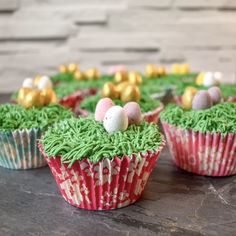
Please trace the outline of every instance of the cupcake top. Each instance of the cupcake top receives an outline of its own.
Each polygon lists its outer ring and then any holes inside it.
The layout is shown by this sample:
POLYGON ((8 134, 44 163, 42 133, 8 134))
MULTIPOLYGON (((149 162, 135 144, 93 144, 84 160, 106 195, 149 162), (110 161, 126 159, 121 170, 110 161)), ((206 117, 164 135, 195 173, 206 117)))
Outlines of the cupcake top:
MULTIPOLYGON (((151 111, 155 109, 160 106, 160 101, 157 100, 145 95, 142 95, 141 99, 138 102, 141 108, 141 110, 143 113, 151 111)), ((99 94, 96 95, 87 97, 83 100, 80 105, 81 108, 86 110, 92 113, 96 112, 95 111, 96 106, 97 102, 101 99, 101 95, 99 94)), ((122 106, 126 103, 118 99, 113 99, 114 103, 118 105, 122 106)))
POLYGON ((77 160, 81 160, 85 158, 94 163, 99 161, 104 158, 112 159, 115 157, 121 158, 125 155, 130 156, 134 153, 140 157, 140 152, 145 152, 149 150, 156 150, 162 142, 162 137, 158 129, 157 125, 143 122, 139 125, 131 125, 124 131, 120 131, 109 133, 105 130, 102 122, 97 121, 93 118, 89 117, 85 118, 81 117, 82 118, 74 118, 66 120, 56 124, 54 127, 49 128, 42 140, 45 153, 50 157, 55 156, 61 156, 62 162, 71 164, 70 166, 77 160))
POLYGON ((74 114, 69 110, 60 105, 55 104, 51 104, 40 108, 34 108, 26 109, 20 105, 10 104, 0 105, 0 131, 12 131, 18 129, 43 128, 42 129, 59 121, 67 118, 71 118, 74 114))
POLYGON ((186 110, 179 106, 172 104, 168 105, 165 110, 161 114, 161 121, 166 122, 172 125, 185 129, 191 129, 194 131, 199 131, 204 133, 209 132, 215 132, 224 134, 229 133, 236 133, 236 103, 224 102, 226 103, 221 103, 211 107, 212 108, 201 110, 186 110))

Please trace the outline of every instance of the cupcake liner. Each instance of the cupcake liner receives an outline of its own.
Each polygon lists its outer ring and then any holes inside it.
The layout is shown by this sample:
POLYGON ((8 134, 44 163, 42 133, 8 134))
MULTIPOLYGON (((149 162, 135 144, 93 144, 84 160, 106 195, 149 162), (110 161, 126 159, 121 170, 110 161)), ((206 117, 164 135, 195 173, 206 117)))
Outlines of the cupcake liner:
POLYGON ((68 203, 76 207, 91 210, 109 210, 127 206, 137 201, 140 197, 144 189, 148 179, 153 169, 162 149, 165 144, 164 138, 161 145, 156 151, 148 151, 145 153, 140 153, 142 159, 139 159, 136 155, 132 155, 132 158, 125 156, 121 159, 116 156, 113 160, 105 159, 96 163, 92 163, 87 159, 80 161, 76 161, 69 169, 68 164, 61 163, 61 157, 47 157, 44 152, 42 144, 39 143, 39 148, 48 163, 63 197, 68 203))
POLYGON ((165 132, 170 151, 173 159, 176 165, 181 168, 189 172, 195 173, 200 175, 215 176, 227 176, 236 174, 236 133, 229 133, 224 136, 219 133, 207 133, 195 132, 192 130, 187 130, 181 129, 173 125, 163 122, 162 124, 165 132))
POLYGON ((154 110, 143 114, 143 119, 148 122, 151 123, 151 122, 156 123, 158 122, 159 118, 159 116, 161 112, 164 108, 164 107, 163 103, 160 103, 160 106, 154 110))
POLYGON ((28 169, 37 168, 48 165, 47 163, 43 158, 37 146, 37 139, 40 139, 42 135, 42 129, 22 129, 24 130, 19 130, 3 132, 0 132, 0 166, 11 169, 23 169, 21 170, 28 169))
POLYGON ((79 90, 72 94, 62 98, 59 101, 60 104, 66 107, 68 107, 74 110, 78 107, 81 102, 86 96, 95 95, 97 91, 97 89, 90 88, 90 89, 83 90, 79 90))

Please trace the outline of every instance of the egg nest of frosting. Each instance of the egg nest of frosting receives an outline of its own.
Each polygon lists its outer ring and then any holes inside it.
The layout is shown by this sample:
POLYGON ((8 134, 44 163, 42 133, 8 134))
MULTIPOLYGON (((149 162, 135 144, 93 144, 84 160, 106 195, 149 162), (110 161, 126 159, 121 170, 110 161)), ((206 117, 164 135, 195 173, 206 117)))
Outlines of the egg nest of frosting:
MULTIPOLYGON (((148 96, 142 96, 140 100, 138 102, 143 113, 155 110, 156 108, 160 106, 160 101, 159 101, 148 96)), ((81 102, 80 107, 92 113, 96 112, 95 111, 96 105, 101 98, 102 98, 101 94, 97 94, 92 96, 87 97, 81 102)), ((116 105, 125 106, 123 105, 127 104, 119 99, 113 99, 113 101, 115 104, 116 105)))
POLYGON ((161 114, 161 121, 178 127, 184 129, 191 129, 194 131, 199 131, 204 133, 208 132, 225 134, 228 133, 236 133, 236 103, 226 102, 215 105, 208 109, 202 110, 192 110, 188 111, 179 106, 172 104, 168 105, 165 109, 161 114))
POLYGON ((63 163, 67 163, 71 166, 75 161, 87 158, 92 162, 95 163, 105 158, 112 159, 115 157, 123 158, 124 154, 131 157, 134 153, 141 159, 140 152, 153 151, 157 150, 162 141, 162 137, 157 126, 157 125, 143 121, 140 125, 130 125, 126 131, 120 131, 112 133, 108 133, 104 128, 102 122, 99 122, 90 117, 85 118, 81 117, 82 118, 74 118, 63 121, 48 129, 41 141, 43 145, 44 150, 48 157, 55 157, 60 156, 63 163))
POLYGON ((12 131, 18 129, 22 129, 39 128, 43 129, 53 124, 58 121, 73 117, 72 111, 60 105, 55 104, 51 104, 40 108, 34 108, 26 109, 20 105, 10 104, 0 105, 0 131, 12 131))

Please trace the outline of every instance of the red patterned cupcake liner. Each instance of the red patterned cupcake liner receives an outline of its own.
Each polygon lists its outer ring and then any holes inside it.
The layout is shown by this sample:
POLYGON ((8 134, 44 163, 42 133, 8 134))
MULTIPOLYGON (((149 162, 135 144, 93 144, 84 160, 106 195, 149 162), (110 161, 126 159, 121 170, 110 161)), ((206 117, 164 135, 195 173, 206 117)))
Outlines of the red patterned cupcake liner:
POLYGON ((154 110, 143 114, 143 119, 148 122, 151 123, 151 122, 156 123, 158 122, 161 111, 165 108, 164 107, 163 103, 160 103, 160 106, 154 110))
POLYGON ((72 94, 62 98, 59 101, 60 104, 66 107, 68 107, 72 109, 73 111, 78 107, 81 102, 86 96, 95 95, 97 93, 97 89, 91 88, 89 89, 83 90, 79 90, 72 94))
POLYGON ((165 144, 164 137, 161 146, 155 151, 148 151, 145 153, 140 153, 141 159, 132 154, 132 158, 125 156, 121 159, 116 156, 113 160, 105 159, 96 163, 92 163, 87 159, 80 161, 76 161, 69 169, 68 164, 61 163, 61 157, 47 157, 44 152, 42 144, 39 144, 39 148, 48 164, 56 181, 62 195, 68 203, 76 207, 91 210, 108 210, 125 207, 135 202, 140 198, 145 186, 159 156, 161 151, 165 144))
POLYGON ((162 124, 164 129, 167 140, 172 157, 176 165, 181 168, 189 172, 201 175, 214 176, 227 176, 236 174, 236 133, 229 133, 224 136, 220 133, 206 133, 196 132, 192 130, 188 130, 182 129, 164 122, 162 124))

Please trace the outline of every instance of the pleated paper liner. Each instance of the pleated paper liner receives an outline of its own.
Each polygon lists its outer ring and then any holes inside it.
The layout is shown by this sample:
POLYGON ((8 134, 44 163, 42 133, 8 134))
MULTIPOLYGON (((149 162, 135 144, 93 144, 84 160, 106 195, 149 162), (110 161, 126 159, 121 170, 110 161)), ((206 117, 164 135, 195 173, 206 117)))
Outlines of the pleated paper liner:
POLYGON ((47 165, 47 163, 42 156, 37 146, 37 140, 41 138, 42 134, 42 129, 27 129, 3 132, 0 132, 0 166, 11 169, 22 170, 42 167, 47 165))
POLYGON ((225 135, 225 136, 219 133, 209 133, 194 132, 193 130, 189 130, 181 129, 173 125, 163 122, 162 124, 163 126, 171 154, 174 161, 177 166, 189 172, 201 175, 212 176, 228 176, 236 174, 236 133, 230 133, 225 135))
POLYGON ((95 164, 86 159, 80 161, 76 161, 69 169, 68 164, 63 164, 60 157, 47 157, 44 152, 42 144, 39 143, 39 148, 43 154, 53 174, 62 195, 68 203, 76 207, 91 210, 109 210, 127 206, 137 201, 140 197, 145 187, 149 177, 162 150, 165 144, 165 140, 163 139, 162 143, 157 151, 148 151, 144 153, 141 153, 141 160, 136 155, 132 155, 132 157, 125 156, 121 159, 116 156, 113 160, 105 159, 95 164))
POLYGON ((156 123, 158 122, 161 111, 165 108, 164 107, 163 103, 160 103, 160 106, 155 109, 155 110, 147 112, 143 114, 143 119, 148 122, 150 123, 153 122, 151 123, 156 123))
POLYGON ((84 98, 88 96, 95 95, 97 93, 97 89, 89 88, 91 89, 79 90, 72 94, 62 98, 59 101, 60 104, 66 107, 70 108, 74 111, 79 105, 84 98))

